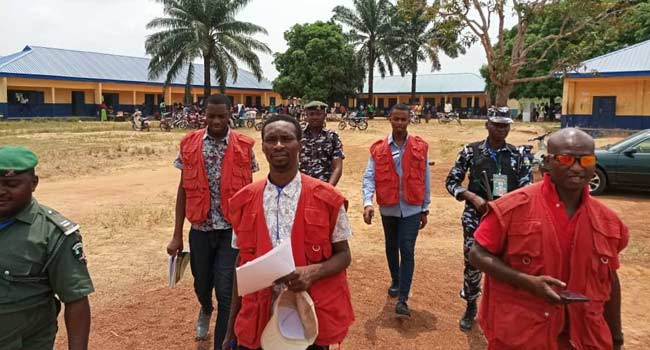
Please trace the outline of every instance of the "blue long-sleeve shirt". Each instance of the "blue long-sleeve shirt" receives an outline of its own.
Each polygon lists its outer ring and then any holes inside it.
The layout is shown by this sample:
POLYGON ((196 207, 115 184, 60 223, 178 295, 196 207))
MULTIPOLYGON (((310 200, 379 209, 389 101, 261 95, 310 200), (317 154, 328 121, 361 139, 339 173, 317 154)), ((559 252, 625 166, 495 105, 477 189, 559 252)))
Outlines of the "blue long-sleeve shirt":
MULTIPOLYGON (((402 167, 402 160, 405 149, 406 141, 401 148, 394 142, 392 133, 388 135, 388 139, 393 157, 395 168, 399 177, 399 204, 392 206, 380 206, 380 212, 382 216, 406 217, 418 214, 428 209, 430 202, 430 172, 428 156, 426 160, 425 177, 425 193, 423 205, 411 205, 405 202, 403 198, 402 178, 403 174, 402 167)), ((362 185, 362 194, 365 207, 373 204, 373 197, 376 189, 375 178, 375 164, 372 155, 369 159, 363 178, 362 185)))

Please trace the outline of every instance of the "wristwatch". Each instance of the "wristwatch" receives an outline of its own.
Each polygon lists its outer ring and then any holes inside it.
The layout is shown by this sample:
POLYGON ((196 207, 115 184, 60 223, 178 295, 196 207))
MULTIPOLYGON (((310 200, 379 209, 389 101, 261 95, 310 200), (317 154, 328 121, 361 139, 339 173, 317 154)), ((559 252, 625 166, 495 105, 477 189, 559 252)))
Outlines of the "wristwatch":
POLYGON ((421 210, 421 214, 429 215, 427 214, 429 214, 429 210, 423 210, 422 212, 421 210))

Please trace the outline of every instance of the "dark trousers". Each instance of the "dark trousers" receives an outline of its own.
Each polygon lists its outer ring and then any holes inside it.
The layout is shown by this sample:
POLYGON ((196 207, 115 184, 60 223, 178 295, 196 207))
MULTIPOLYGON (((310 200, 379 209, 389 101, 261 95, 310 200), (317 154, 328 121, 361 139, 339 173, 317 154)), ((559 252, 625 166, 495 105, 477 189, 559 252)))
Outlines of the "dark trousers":
POLYGON ((482 275, 480 270, 471 265, 469 258, 469 253, 470 249, 474 243, 474 233, 478 228, 480 221, 480 215, 474 207, 467 206, 461 218, 464 238, 463 244, 464 260, 464 275, 463 288, 460 293, 460 297, 468 301, 474 301, 481 295, 481 279, 482 275))
POLYGON ((194 277, 194 290, 204 312, 211 313, 213 309, 212 291, 215 290, 217 301, 217 315, 215 324, 214 337, 215 349, 220 349, 226 333, 232 296, 234 266, 238 250, 232 248, 231 244, 232 234, 232 229, 210 231, 206 232, 191 229, 189 235, 191 271, 194 277))
POLYGON ((411 286, 415 264, 414 261, 414 255, 415 245, 419 229, 421 215, 417 214, 407 217, 402 217, 382 216, 382 221, 385 237, 385 248, 388 265, 393 285, 399 285, 399 300, 407 302, 411 286))
MULTIPOLYGON (((328 350, 329 348, 329 346, 325 346, 311 345, 305 350, 328 350)), ((261 349, 250 349, 245 347, 241 347, 241 346, 236 349, 238 350, 263 350, 261 349)))

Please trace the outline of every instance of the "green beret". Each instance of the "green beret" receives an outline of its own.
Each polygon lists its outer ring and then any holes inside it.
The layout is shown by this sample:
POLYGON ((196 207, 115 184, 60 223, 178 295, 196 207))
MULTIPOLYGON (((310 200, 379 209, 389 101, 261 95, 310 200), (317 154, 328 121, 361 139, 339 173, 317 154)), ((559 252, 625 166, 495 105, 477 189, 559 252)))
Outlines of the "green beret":
POLYGON ((324 110, 329 106, 325 103, 320 101, 311 101, 304 106, 305 109, 310 110, 308 109, 317 110, 324 110))
POLYGON ((17 146, 5 146, 0 148, 0 176, 5 177, 15 176, 15 175, 34 169, 38 163, 38 158, 34 153, 25 147, 17 146))

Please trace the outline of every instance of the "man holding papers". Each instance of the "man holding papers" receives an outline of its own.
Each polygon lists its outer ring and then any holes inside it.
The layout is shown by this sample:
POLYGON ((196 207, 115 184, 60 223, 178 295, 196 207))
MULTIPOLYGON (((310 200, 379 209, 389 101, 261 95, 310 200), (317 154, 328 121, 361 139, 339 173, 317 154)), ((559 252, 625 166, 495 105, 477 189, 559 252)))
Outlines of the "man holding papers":
POLYGON ((286 115, 277 115, 268 119, 262 127, 263 151, 270 166, 270 172, 267 179, 248 185, 231 198, 226 216, 233 227, 233 247, 239 248, 238 266, 242 266, 279 246, 278 254, 282 254, 281 244, 289 242, 292 254, 295 271, 271 285, 256 292, 238 296, 238 287, 252 284, 237 282, 234 287, 230 321, 222 349, 261 349, 261 335, 271 317, 272 302, 284 287, 294 292, 307 291, 314 301, 318 323, 318 336, 309 350, 328 349, 330 345, 339 344, 343 341, 354 318, 345 270, 352 261, 348 241, 351 236, 351 229, 346 212, 347 200, 331 185, 298 173, 301 130, 296 119, 286 115))

